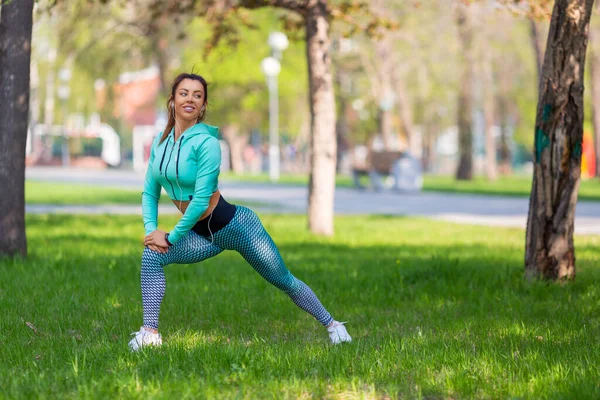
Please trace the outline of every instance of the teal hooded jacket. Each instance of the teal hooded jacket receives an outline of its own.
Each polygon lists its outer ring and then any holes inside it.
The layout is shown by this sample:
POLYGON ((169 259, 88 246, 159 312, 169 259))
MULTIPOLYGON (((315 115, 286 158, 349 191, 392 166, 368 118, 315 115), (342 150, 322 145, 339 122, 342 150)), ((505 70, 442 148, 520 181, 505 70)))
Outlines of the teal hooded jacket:
POLYGON ((169 233, 169 242, 174 244, 187 234, 196 223, 208 207, 211 196, 218 188, 218 177, 220 172, 221 156, 221 151, 218 139, 218 128, 202 123, 198 123, 183 132, 176 142, 174 138, 174 129, 161 144, 162 132, 154 139, 151 150, 142 198, 142 212, 145 231, 147 235, 157 229, 158 217, 158 204, 162 187, 172 200, 191 201, 181 219, 169 233))

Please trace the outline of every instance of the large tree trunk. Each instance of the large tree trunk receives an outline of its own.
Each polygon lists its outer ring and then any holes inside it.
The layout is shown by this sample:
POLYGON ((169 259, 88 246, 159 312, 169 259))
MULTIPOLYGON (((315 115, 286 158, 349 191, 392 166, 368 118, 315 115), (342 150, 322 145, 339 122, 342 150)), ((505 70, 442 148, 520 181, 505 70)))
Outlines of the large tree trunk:
POLYGON ((333 218, 336 158, 336 133, 335 129, 336 117, 335 103, 331 70, 330 44, 329 33, 329 17, 326 0, 309 0, 305 17, 306 27, 307 57, 309 74, 310 102, 311 117, 310 164, 308 217, 309 229, 315 234, 330 235, 334 234, 333 218))
POLYGON ((25 228, 24 198, 25 156, 29 103, 30 63, 32 27, 33 0, 20 0, 2 4, 0 15, 0 88, 0 103, 1 107, 0 118, 0 186, 4 190, 0 200, 0 255, 26 255, 27 251, 25 228))
POLYGON ((472 153, 473 149, 472 140, 473 89, 472 82, 474 78, 473 55, 473 30, 467 5, 461 3, 457 5, 456 16, 463 58, 458 101, 458 124, 459 146, 459 161, 456 173, 456 179, 461 180, 471 180, 473 176, 473 160, 472 153))
POLYGON ((582 156, 584 71, 588 32, 593 0, 557 0, 554 6, 540 83, 535 131, 534 175, 530 200, 526 239, 525 268, 528 277, 540 277, 551 280, 575 278, 575 250, 573 241, 574 219, 580 177, 582 156))

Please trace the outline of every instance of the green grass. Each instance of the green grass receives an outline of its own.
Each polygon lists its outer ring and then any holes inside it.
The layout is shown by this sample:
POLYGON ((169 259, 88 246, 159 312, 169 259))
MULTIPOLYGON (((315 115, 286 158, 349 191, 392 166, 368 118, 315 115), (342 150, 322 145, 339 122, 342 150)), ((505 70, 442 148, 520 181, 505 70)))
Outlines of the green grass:
MULTIPOLYGON (((531 191, 532 181, 531 177, 517 176, 502 177, 495 181, 491 182, 482 177, 477 177, 470 181, 456 181, 453 177, 445 176, 431 176, 427 175, 424 180, 424 190, 429 191, 463 193, 497 195, 523 197, 529 197, 531 191)), ((580 186, 578 196, 578 200, 600 200, 600 179, 592 179, 590 180, 582 180, 580 186)))
MULTIPOLYGON (((575 281, 564 286, 525 282, 523 278, 523 230, 463 226, 415 219, 384 217, 337 217, 335 238, 318 238, 307 233, 305 216, 261 216, 293 274, 308 283, 337 319, 350 321, 347 326, 355 341, 348 345, 330 346, 323 328, 276 289, 261 279, 237 254, 229 251, 198 265, 176 265, 166 268, 168 286, 161 313, 161 329, 166 345, 133 355, 126 348, 130 333, 141 326, 139 276, 142 231, 139 216, 107 216, 28 215, 27 227, 30 256, 27 260, 0 260, 0 398, 327 398, 528 399, 600 399, 600 314, 600 236, 576 237, 578 275, 575 281)), ((176 220, 165 217, 161 220, 167 227, 176 220)))
MULTIPOLYGON (((501 177, 495 181, 489 181, 483 177, 479 176, 470 181, 458 181, 452 176, 424 175, 423 190, 433 192, 445 192, 523 197, 529 197, 531 189, 532 180, 530 176, 515 175, 501 177)), ((600 179, 582 180, 579 191, 578 199, 600 201, 600 179)), ((270 183, 268 174, 246 175, 223 174, 223 180, 263 183, 270 183)), ((309 176, 299 175, 283 174, 279 180, 279 184, 296 185, 307 185, 309 176)), ((338 175, 336 181, 336 187, 353 187, 352 179, 348 176, 338 175)), ((361 177, 361 182, 368 186, 368 177, 361 177)))
MULTIPOLYGON (((106 187, 95 185, 60 183, 53 183, 34 181, 25 181, 25 199, 27 204, 85 205, 108 204, 141 204, 141 197, 142 187, 138 190, 133 190, 121 188, 106 187)), ((161 203, 167 204, 171 202, 167 196, 161 196, 161 203)))
MULTIPOLYGON (((96 186, 97 185, 51 183, 35 181, 26 181, 26 200, 27 204, 86 205, 109 204, 141 204, 141 190, 136 190, 96 186)), ((463 193, 528 197, 531 189, 531 178, 519 176, 503 177, 494 182, 489 182, 483 178, 479 177, 471 181, 457 181, 452 177, 426 175, 424 181, 424 191, 463 193)), ((600 179, 582 181, 580 186, 578 200, 600 201, 600 179)), ((241 175, 224 174, 222 180, 231 182, 238 181, 242 182, 269 183, 268 175, 241 175)), ((306 185, 309 179, 303 175, 282 175, 279 184, 294 185, 306 185)), ((335 183, 339 187, 352 187, 351 178, 344 176, 338 176, 335 183)), ((264 206, 264 204, 234 199, 227 199, 248 206, 264 206)), ((165 196, 161 196, 161 203, 167 204, 171 201, 165 196)), ((270 204, 271 209, 277 205, 270 204)))
MULTIPOLYGON (((136 190, 95 185, 60 183, 53 183, 34 181, 25 181, 25 199, 27 204, 77 205, 133 204, 134 205, 140 205, 142 188, 136 190)), ((232 199, 228 198, 227 200, 241 205, 252 207, 263 207, 267 205, 271 208, 275 208, 280 207, 276 204, 268 204, 244 200, 232 199)), ((173 204, 168 196, 163 193, 160 199, 160 204, 173 204)))

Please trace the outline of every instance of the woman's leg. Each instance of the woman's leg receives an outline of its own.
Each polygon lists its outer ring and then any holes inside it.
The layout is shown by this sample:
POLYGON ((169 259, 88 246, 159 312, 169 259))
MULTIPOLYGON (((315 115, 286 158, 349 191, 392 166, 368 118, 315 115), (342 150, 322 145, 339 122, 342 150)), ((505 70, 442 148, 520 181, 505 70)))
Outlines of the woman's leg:
POLYGON ((234 250, 238 251, 251 266, 266 280, 289 295, 295 304, 312 315, 323 325, 327 326, 334 320, 313 292, 305 283, 294 277, 286 267, 278 250, 272 239, 266 231, 258 217, 251 209, 237 205, 236 215, 229 224, 214 235, 215 241, 221 248, 234 250))
POLYGON ((192 231, 190 231, 187 235, 169 249, 164 255, 153 251, 146 247, 143 252, 142 258, 141 277, 141 283, 144 327, 154 329, 158 329, 158 322, 161 303, 166 289, 166 283, 163 268, 170 264, 187 264, 196 263, 217 255, 224 250, 220 247, 192 231))

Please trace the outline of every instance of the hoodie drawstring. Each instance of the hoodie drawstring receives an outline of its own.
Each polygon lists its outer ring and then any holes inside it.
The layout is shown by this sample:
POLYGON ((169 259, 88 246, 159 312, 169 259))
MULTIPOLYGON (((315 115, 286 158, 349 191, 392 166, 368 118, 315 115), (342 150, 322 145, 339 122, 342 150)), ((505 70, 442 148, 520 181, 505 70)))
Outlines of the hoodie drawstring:
POLYGON ((176 161, 176 178, 178 181, 178 167, 180 155, 181 148, 181 144, 185 136, 181 136, 181 138, 179 138, 179 144, 176 161))
POLYGON ((162 173, 162 169, 168 146, 169 140, 170 142, 170 137, 168 137, 167 140, 167 144, 165 145, 165 149, 163 153, 163 154, 159 168, 159 173, 163 174, 162 173))

